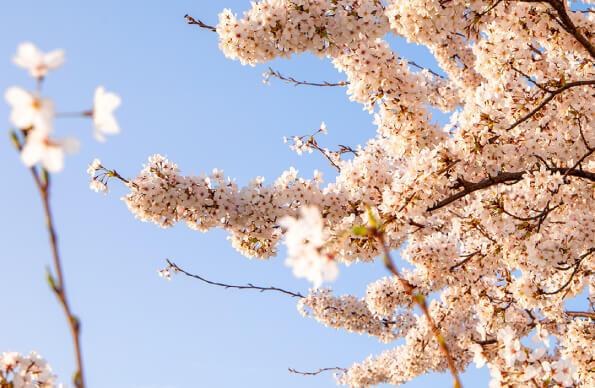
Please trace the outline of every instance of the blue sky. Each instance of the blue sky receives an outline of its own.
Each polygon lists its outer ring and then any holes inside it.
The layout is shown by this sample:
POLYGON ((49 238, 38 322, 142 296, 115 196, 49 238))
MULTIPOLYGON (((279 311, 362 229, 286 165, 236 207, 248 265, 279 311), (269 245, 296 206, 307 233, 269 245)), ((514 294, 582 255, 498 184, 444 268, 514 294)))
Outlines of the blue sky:
MULTIPOLYGON (((185 12, 214 24, 220 11, 226 7, 240 13, 250 5, 248 0, 202 1, 89 1, 5 1, 0 7, 0 90, 16 84, 30 88, 34 85, 25 72, 13 66, 10 59, 20 42, 30 40, 45 50, 60 48, 66 49, 66 65, 48 76, 44 94, 53 98, 59 112, 90 109, 94 88, 99 84, 122 95, 123 104, 117 113, 123 132, 102 145, 93 141, 90 121, 81 119, 61 119, 56 123, 57 135, 74 135, 82 141, 81 152, 67 159, 65 170, 54 178, 53 203, 72 307, 82 320, 82 342, 89 387, 138 388, 193 387, 334 387, 332 376, 305 377, 288 374, 287 367, 307 370, 330 366, 347 366, 390 347, 371 338, 327 328, 296 313, 295 300, 279 295, 225 290, 180 277, 168 283, 156 275, 168 257, 187 269, 218 281, 275 285, 305 293, 309 284, 294 278, 281 257, 267 261, 247 260, 230 247, 223 230, 202 234, 181 226, 166 230, 135 220, 119 199, 126 191, 114 184, 107 197, 89 191, 85 167, 95 156, 127 177, 136 174, 149 155, 160 152, 177 162, 185 174, 196 174, 218 168, 241 183, 261 174, 271 183, 282 171, 293 165, 306 177, 319 168, 331 179, 333 172, 319 155, 295 156, 282 141, 282 136, 309 133, 325 120, 331 134, 320 140, 327 146, 361 144, 376 133, 369 114, 347 99, 344 88, 297 88, 272 80, 270 87, 262 84, 262 74, 267 66, 247 67, 226 59, 218 50, 216 35, 184 24, 185 12)), ((50 257, 40 202, 29 175, 5 136, 0 139, 0 164, 4 167, 0 204, 1 223, 0 292, 3 296, 0 324, 0 350, 38 351, 48 359, 63 382, 70 382, 73 360, 71 341, 62 312, 43 279, 50 257)), ((270 64, 276 69, 300 79, 337 81, 343 79, 329 62, 308 54, 270 64)), ((343 268, 335 287, 337 293, 363 294, 368 283, 386 274, 380 262, 343 268)), ((422 64, 436 66, 423 49, 392 39, 401 54, 422 64)), ((450 386, 450 376, 434 374, 412 381, 407 387, 450 386)), ((488 371, 471 368, 462 378, 466 387, 486 386, 488 371)), ((8 106, 0 103, 0 115, 8 131, 8 106)))

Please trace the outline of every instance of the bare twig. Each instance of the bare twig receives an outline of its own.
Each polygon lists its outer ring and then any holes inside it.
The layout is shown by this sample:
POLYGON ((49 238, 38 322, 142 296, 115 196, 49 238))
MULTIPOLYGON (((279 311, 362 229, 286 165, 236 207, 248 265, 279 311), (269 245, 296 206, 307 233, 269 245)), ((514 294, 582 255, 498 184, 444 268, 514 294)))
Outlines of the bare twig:
POLYGON ((199 275, 193 274, 183 269, 173 262, 168 259, 165 260, 168 264, 168 268, 175 272, 179 272, 183 274, 188 277, 194 278, 211 285, 222 287, 228 289, 248 289, 255 290, 260 292, 271 291, 282 293, 288 295, 292 297, 300 298, 304 298, 305 296, 298 292, 294 292, 286 290, 281 288, 275 287, 268 287, 256 286, 248 282, 246 285, 235 285, 212 281, 205 278, 199 275))
POLYGON ((191 16, 187 14, 184 17, 188 24, 192 25, 196 25, 201 28, 203 28, 209 30, 213 32, 216 32, 216 27, 203 23, 200 19, 196 19, 191 16))
POLYGON ((300 81, 290 76, 285 76, 278 71, 273 69, 269 66, 268 71, 265 75, 267 77, 273 77, 288 83, 294 84, 292 85, 297 86, 302 86, 300 85, 323 87, 347 86, 350 83, 347 81, 340 81, 335 83, 327 82, 328 81, 318 82, 300 81))
POLYGON ((337 367, 328 367, 324 368, 321 368, 315 371, 299 371, 293 368, 288 368, 288 371, 292 373, 297 374, 308 376, 313 376, 329 371, 334 371, 347 372, 347 368, 337 367))

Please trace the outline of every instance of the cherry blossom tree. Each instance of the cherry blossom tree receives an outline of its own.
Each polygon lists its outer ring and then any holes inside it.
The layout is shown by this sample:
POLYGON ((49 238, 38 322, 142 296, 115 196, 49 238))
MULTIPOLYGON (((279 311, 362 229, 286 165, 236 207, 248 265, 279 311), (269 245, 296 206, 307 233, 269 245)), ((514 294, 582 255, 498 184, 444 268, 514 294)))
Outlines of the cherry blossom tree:
MULTIPOLYGON (((130 189, 124 200, 133 216, 166 228, 181 222, 202 233, 217 227, 229 232, 232 246, 246 257, 267 260, 277 255, 280 242, 287 244, 287 263, 296 275, 310 280, 314 287, 304 294, 277 287, 226 284, 205 279, 169 261, 159 275, 168 278, 177 273, 218 286, 274 292, 296 299, 300 313, 331 328, 367 334, 385 343, 400 342, 394 348, 343 368, 325 368, 303 375, 335 370, 338 383, 355 387, 403 383, 431 371, 449 371, 457 388, 464 384, 458 375, 472 364, 489 367, 492 386, 595 387, 595 302, 594 298, 595 210, 594 46, 592 42, 595 21, 591 1, 531 0, 411 0, 266 0, 254 2, 241 18, 224 9, 216 27, 187 15, 188 24, 217 35, 222 53, 249 66, 307 51, 329 59, 346 78, 344 82, 302 81, 271 69, 264 76, 307 87, 346 87, 347 95, 371 113, 378 134, 362 146, 328 149, 319 144, 325 125, 313 134, 286 139, 297 153, 320 152, 338 173, 326 184, 319 173, 312 179, 303 178, 291 167, 268 186, 260 176, 242 188, 218 169, 207 175, 184 175, 175 163, 159 155, 152 155, 137 177, 129 179, 95 159, 89 168, 92 189, 105 192, 114 177, 130 189), (322 284, 332 282, 343 264, 378 261, 385 265, 388 275, 362 288, 365 297, 338 295, 322 284), (391 49, 386 39, 391 33, 428 48, 441 69, 426 69, 391 49), (568 310, 567 301, 579 298, 585 311, 568 310), (431 116, 437 109, 450 117, 442 126, 431 116)), ((32 96, 15 90, 6 96, 15 113, 14 126, 40 126, 40 136, 48 135, 47 104, 37 97, 34 114, 25 106, 32 96)), ((110 98, 95 105, 96 138, 119 131, 110 116, 120 99, 110 98)), ((23 162, 50 171, 59 165, 45 142, 28 156, 22 147, 23 162)), ((59 55, 42 55, 34 77, 57 65, 59 55)), ((37 136, 30 135, 24 141, 38 145, 37 136)))
MULTIPOLYGON (((265 76, 300 85, 346 87, 349 98, 362 104, 372 115, 378 134, 361 147, 332 151, 319 145, 316 134, 288 139, 297 153, 320 151, 339 172, 331 182, 301 178, 290 168, 269 186, 259 177, 243 188, 217 170, 207 176, 183 176, 175 163, 155 154, 136 178, 125 181, 131 192, 123 199, 136 218, 166 227, 182 222, 199 232, 221 227, 230 233, 231 244, 246 257, 264 259, 276 256, 279 242, 285 239, 293 272, 314 282, 308 295, 296 295, 301 313, 330 327, 373 336, 386 343, 404 339, 404 344, 338 371, 338 383, 359 387, 384 383, 399 384, 431 371, 451 371, 456 387, 462 384, 457 374, 473 363, 489 367, 493 386, 593 386, 595 382, 593 287, 595 212, 594 47, 592 43, 594 16, 587 4, 558 1, 488 1, 268 0, 256 2, 240 17, 224 9, 216 27, 187 15, 188 23, 217 34, 221 51, 228 57, 250 66, 307 51, 329 59, 348 79, 339 83, 300 81, 271 69, 265 76), (338 263, 373 262, 381 257, 389 275, 366 286, 365 297, 334 294, 331 289, 318 287, 336 276, 338 263), (442 71, 422 68, 388 47, 386 36, 391 33, 430 49, 442 71), (583 311, 568 311, 566 301, 580 297, 588 307, 583 311), (450 115, 446 125, 438 125, 431 117, 436 109, 450 115), (401 249, 400 259, 410 265, 408 270, 390 256, 395 249, 401 249), (527 336, 536 338, 537 344, 524 341, 527 336)), ((176 272, 194 276, 171 262, 160 274, 167 277, 176 272)))

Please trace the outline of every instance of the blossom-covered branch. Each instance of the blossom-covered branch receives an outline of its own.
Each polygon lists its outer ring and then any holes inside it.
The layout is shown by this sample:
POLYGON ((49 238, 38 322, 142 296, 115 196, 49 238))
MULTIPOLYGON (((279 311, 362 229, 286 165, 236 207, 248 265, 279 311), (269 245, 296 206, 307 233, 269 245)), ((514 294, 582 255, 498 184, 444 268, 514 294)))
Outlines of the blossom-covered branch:
POLYGON ((351 386, 404 383, 427 372, 450 370, 459 385, 458 374, 472 364, 489 367, 493 386, 594 386, 591 312, 565 311, 565 301, 587 292, 591 301, 594 255, 590 253, 595 232, 595 156, 592 33, 595 28, 591 12, 574 12, 575 6, 556 0, 532 1, 474 1, 278 0, 253 2, 243 16, 224 9, 215 27, 188 17, 189 23, 216 33, 222 53, 243 64, 254 65, 307 52, 330 60, 345 77, 345 94, 372 114, 377 133, 347 159, 321 146, 314 135, 292 137, 290 146, 298 153, 320 151, 338 172, 328 183, 316 171, 312 179, 300 177, 295 169, 288 169, 269 185, 259 176, 242 188, 217 169, 208 175, 182 174, 177 165, 159 155, 151 157, 138 176, 127 182, 130 191, 124 200, 135 217, 167 228, 179 222, 199 231, 221 228, 229 232, 232 245, 244 256, 266 258, 276 255, 283 239, 289 248, 287 262, 296 276, 311 281, 316 288, 298 302, 302 313, 331 328, 370 335, 386 343, 402 338, 404 343, 353 365, 337 376, 339 383, 351 386), (392 275, 369 283, 364 297, 336 294, 321 285, 336 280, 343 265, 358 262, 373 263, 379 255, 398 249, 407 271, 386 260, 392 275), (389 33, 426 48, 434 57, 441 72, 423 68, 392 47, 385 38, 389 33), (367 233, 371 219, 382 225, 381 233, 367 233), (527 336, 533 336, 540 345, 533 348, 524 345, 527 336), (436 109, 449 117, 436 121, 436 109))

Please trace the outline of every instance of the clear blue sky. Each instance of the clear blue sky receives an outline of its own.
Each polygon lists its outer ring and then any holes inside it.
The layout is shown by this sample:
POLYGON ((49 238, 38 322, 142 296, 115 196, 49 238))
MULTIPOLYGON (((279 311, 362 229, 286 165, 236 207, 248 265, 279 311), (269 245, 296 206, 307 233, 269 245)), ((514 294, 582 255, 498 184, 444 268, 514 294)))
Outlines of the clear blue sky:
MULTIPOLYGON (((82 321, 82 342, 89 386, 93 388, 239 387, 334 387, 331 375, 305 377, 288 374, 287 366, 305 370, 329 366, 347 366, 390 347, 370 337, 329 329, 296 313, 295 300, 279 295, 225 290, 180 277, 169 283, 156 276, 167 256, 191 271, 219 281, 276 285, 305 292, 309 284, 294 278, 281 257, 265 262, 244 259, 227 243, 225 232, 197 233, 182 226, 167 230, 136 221, 118 198, 126 192, 115 184, 107 197, 89 191, 85 167, 96 156, 128 177, 137 173, 149 155, 160 152, 176 161, 185 173, 200 173, 218 167, 242 183, 260 174, 270 182, 291 165, 308 177, 316 167, 333 175, 319 155, 296 156, 282 143, 282 136, 308 133, 325 120, 331 134, 321 140, 327 145, 360 144, 375 134, 370 115, 348 100, 342 88, 295 88, 272 80, 272 86, 263 86, 261 74, 267 66, 245 67, 224 58, 218 50, 215 34, 185 25, 183 16, 186 12, 214 24, 221 9, 228 7, 240 13, 250 5, 248 0, 202 1, 20 1, 2 2, 0 16, 0 90, 13 85, 33 86, 25 72, 13 66, 10 60, 19 42, 31 40, 45 50, 60 48, 66 49, 66 65, 48 77, 44 92, 53 98, 60 112, 89 109, 94 89, 99 84, 122 95, 123 103, 117 114, 124 133, 101 145, 92 140, 90 121, 74 119, 59 120, 56 124, 58 135, 76 135, 83 143, 80 153, 67 159, 65 170, 54 179, 54 205, 68 288, 74 309, 82 321)), ((0 280, 1 309, 0 350, 39 351, 53 366, 63 382, 69 383, 73 365, 71 340, 61 311, 43 277, 50 258, 40 202, 29 175, 4 135, 0 140, 0 162, 2 166, 0 280)), ((275 61, 273 67, 303 80, 342 80, 329 61, 302 54, 291 61, 275 61)), ((385 274, 380 263, 343 267, 334 289, 363 296, 367 283, 385 274)), ((434 66, 434 62, 424 50, 393 41, 400 53, 422 64, 434 66)), ((413 381, 406 387, 451 386, 449 375, 429 375, 413 381)), ((487 386, 487 371, 473 368, 462 377, 466 387, 487 386)), ((0 116, 8 130, 8 107, 0 103, 0 116)))

